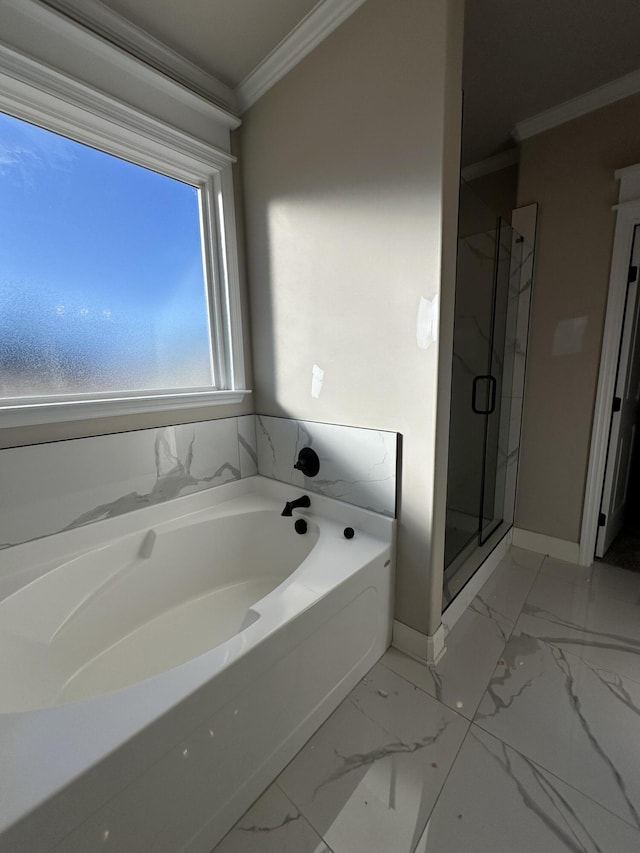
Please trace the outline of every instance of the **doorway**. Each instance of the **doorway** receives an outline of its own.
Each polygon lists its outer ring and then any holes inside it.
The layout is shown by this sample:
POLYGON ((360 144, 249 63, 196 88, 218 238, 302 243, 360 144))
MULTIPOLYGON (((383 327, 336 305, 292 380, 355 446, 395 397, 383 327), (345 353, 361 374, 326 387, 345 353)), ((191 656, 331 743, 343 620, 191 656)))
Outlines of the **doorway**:
POLYGON ((638 432, 640 428, 640 302, 639 293, 640 243, 640 224, 634 227, 631 255, 629 259, 626 294, 611 416, 602 498, 598 520, 595 556, 615 565, 640 571, 640 525, 638 483, 633 474, 638 465, 638 432))
POLYGON ((639 281, 633 270, 640 262, 640 164, 616 171, 615 176, 620 182, 620 203, 615 206, 616 222, 602 349, 580 539, 579 561, 581 565, 590 566, 597 553, 604 556, 625 521, 631 493, 634 447, 637 443, 638 426, 633 410, 637 412, 638 376, 636 363, 640 358, 636 341, 640 311, 638 295, 639 281))

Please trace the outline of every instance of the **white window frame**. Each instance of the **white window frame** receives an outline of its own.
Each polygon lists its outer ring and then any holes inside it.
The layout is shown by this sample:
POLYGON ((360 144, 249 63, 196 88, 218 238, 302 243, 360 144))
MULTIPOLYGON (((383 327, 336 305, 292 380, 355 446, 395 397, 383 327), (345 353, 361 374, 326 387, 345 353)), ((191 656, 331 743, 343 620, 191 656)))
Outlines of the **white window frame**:
MULTIPOLYGON (((213 364, 217 385, 216 389, 155 390, 147 393, 79 395, 6 399, 0 402, 0 428, 81 420, 90 418, 238 403, 250 392, 245 385, 241 306, 232 175, 234 156, 36 61, 4 45, 0 45, 0 111, 197 187, 200 191, 204 265, 208 290, 213 364)), ((239 120, 226 114, 227 127, 239 124, 239 120)))

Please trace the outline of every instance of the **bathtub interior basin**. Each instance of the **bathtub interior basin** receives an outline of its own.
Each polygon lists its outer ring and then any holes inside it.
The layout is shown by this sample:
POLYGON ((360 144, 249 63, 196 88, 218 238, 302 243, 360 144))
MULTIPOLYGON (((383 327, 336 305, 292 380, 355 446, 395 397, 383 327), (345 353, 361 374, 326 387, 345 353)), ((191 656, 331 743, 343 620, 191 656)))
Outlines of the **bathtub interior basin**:
POLYGON ((192 659, 250 627, 261 615, 253 606, 282 584, 301 565, 318 540, 318 527, 311 522, 305 535, 296 534, 292 519, 284 518, 274 509, 245 510, 238 514, 212 518, 210 513, 199 513, 177 525, 174 521, 141 531, 61 563, 57 568, 0 602, 0 670, 3 674, 3 689, 0 693, 0 713, 32 709, 67 703, 130 685, 192 659))

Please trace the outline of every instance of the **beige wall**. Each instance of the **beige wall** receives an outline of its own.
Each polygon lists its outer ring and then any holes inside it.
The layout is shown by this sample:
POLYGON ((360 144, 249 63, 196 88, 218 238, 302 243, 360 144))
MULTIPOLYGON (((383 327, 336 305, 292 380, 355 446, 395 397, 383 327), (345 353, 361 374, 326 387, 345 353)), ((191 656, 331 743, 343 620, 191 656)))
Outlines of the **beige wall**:
MULTIPOLYGON (((455 0, 369 0, 244 115, 241 133, 256 402, 258 412, 400 431, 404 437, 404 450, 396 616, 423 633, 439 621, 439 601, 430 596, 430 582, 441 586, 443 524, 437 523, 438 536, 431 538, 434 498, 443 505, 444 478, 435 458, 438 345, 418 348, 415 325, 421 297, 430 300, 439 295, 444 275, 441 344, 446 352, 441 365, 444 396, 450 369, 460 111, 462 4, 455 0), (310 395, 313 364, 324 370, 324 384, 317 400, 310 395), (443 228, 446 250, 442 257, 443 228)), ((448 405, 438 424, 438 436, 446 436, 448 405)))
POLYGON ((579 538, 615 221, 611 206, 616 203, 618 186, 614 178, 614 170, 640 161, 640 96, 635 96, 524 141, 521 147, 518 205, 539 201, 538 227, 517 504, 515 526, 574 542, 579 538), (575 354, 553 355, 554 335, 561 320, 588 317, 582 350, 575 354))

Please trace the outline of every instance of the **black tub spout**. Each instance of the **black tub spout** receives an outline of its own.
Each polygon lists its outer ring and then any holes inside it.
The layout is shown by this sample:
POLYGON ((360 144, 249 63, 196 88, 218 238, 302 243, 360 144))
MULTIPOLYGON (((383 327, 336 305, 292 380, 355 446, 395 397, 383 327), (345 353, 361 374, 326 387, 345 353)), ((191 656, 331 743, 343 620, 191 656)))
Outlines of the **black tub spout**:
POLYGON ((308 495, 304 495, 299 498, 295 500, 286 503, 284 508, 281 514, 283 516, 291 516, 293 509, 300 508, 309 508, 311 503, 310 499, 308 495))

